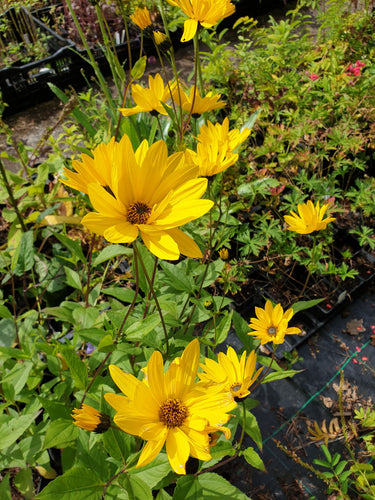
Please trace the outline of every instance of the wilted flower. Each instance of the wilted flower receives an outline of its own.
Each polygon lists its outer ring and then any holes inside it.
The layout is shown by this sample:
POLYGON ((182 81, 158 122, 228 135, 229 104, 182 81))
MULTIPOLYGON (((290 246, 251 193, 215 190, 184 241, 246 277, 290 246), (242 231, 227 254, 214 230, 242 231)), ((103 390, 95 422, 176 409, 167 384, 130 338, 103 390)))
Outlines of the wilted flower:
POLYGON ((154 42, 159 49, 161 53, 167 52, 171 47, 171 42, 167 35, 164 33, 159 31, 155 31, 154 30, 153 35, 154 42))
POLYGON ((222 260, 227 260, 229 257, 229 253, 227 248, 223 247, 220 249, 219 250, 219 255, 222 260))
POLYGON ((271 342, 276 345, 284 342, 285 335, 298 334, 301 330, 296 327, 288 327, 288 323, 291 319, 293 315, 293 310, 291 308, 284 312, 282 307, 279 303, 274 307, 269 299, 267 301, 264 309, 255 306, 256 319, 251 317, 249 327, 253 330, 247 334, 261 340, 261 345, 271 342))
MULTIPOLYGON (((159 141, 150 146, 145 139, 135 152, 128 136, 124 135, 119 143, 110 142, 108 146, 112 151, 106 155, 101 155, 94 170, 108 170, 112 173, 106 184, 91 182, 86 188, 95 212, 88 213, 82 220, 82 224, 92 232, 102 235, 111 243, 129 243, 135 240, 139 233, 148 249, 157 256, 163 259, 174 260, 178 259, 181 253, 189 257, 201 257, 202 253, 196 243, 178 228, 208 212, 213 204, 211 200, 201 199, 207 187, 207 179, 197 178, 198 171, 197 167, 185 165, 185 154, 181 152, 169 156, 165 141, 159 141), (111 159, 109 166, 104 162, 111 159)), ((89 165, 98 160, 95 158, 88 161, 89 165)))
POLYGON ((307 203, 297 205, 299 215, 292 211, 290 213, 291 215, 284 216, 285 222, 289 225, 288 230, 301 234, 309 234, 315 231, 321 230, 326 228, 327 224, 335 220, 335 218, 330 217, 323 219, 325 213, 329 207, 329 203, 320 206, 318 201, 315 207, 311 200, 308 200, 307 203))
POLYGON ((230 345, 227 350, 227 354, 220 352, 218 355, 218 362, 208 358, 205 359, 205 364, 200 365, 204 373, 198 373, 199 378, 204 382, 211 383, 224 384, 225 389, 232 394, 233 398, 243 398, 250 394, 249 388, 255 382, 263 368, 262 367, 255 372, 257 355, 253 350, 246 361, 246 351, 243 352, 239 361, 237 354, 230 345))
POLYGON ((175 82, 171 82, 166 87, 161 76, 158 72, 153 79, 150 74, 148 80, 149 88, 143 88, 141 85, 137 84, 132 85, 132 96, 136 106, 132 108, 121 108, 119 109, 124 116, 128 116, 142 112, 149 112, 152 114, 161 114, 166 115, 168 114, 163 105, 171 98, 171 92, 175 86, 175 82))
POLYGON ((147 381, 140 381, 131 375, 123 372, 114 365, 110 365, 110 373, 113 379, 125 396, 109 393, 105 395, 105 399, 117 412, 113 420, 124 432, 138 436, 147 441, 138 460, 137 467, 143 466, 151 462, 159 453, 165 444, 168 458, 172 469, 179 474, 185 474, 185 465, 190 455, 197 459, 206 461, 211 459, 210 450, 209 433, 222 428, 231 416, 226 413, 236 406, 232 398, 218 385, 208 389, 195 381, 200 357, 200 348, 198 339, 194 339, 185 349, 177 363, 172 363, 165 373, 161 352, 154 351, 147 365, 147 381))
POLYGON ((79 427, 86 430, 93 431, 97 433, 102 433, 109 429, 111 424, 109 416, 101 412, 86 404, 82 404, 82 407, 78 409, 73 409, 72 417, 75 419, 74 424, 79 427))
POLYGON ((209 28, 217 24, 221 20, 231 15, 235 12, 235 7, 230 0, 168 0, 169 4, 179 7, 189 19, 186 20, 184 24, 184 31, 181 39, 182 43, 191 40, 194 36, 198 28, 198 22, 205 28, 209 28))

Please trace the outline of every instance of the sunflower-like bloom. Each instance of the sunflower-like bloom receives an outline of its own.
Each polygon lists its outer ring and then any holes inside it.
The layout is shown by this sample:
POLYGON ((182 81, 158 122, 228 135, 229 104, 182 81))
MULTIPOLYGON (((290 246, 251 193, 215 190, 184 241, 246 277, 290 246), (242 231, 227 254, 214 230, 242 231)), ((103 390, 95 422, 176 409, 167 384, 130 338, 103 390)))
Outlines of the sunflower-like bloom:
POLYGON ((81 161, 77 160, 73 160, 72 165, 76 172, 66 168, 65 167, 63 172, 67 179, 60 179, 61 182, 72 188, 82 192, 88 194, 88 185, 91 183, 96 183, 102 186, 109 186, 111 179, 111 170, 113 162, 113 154, 115 146, 115 140, 113 136, 108 144, 103 143, 99 145, 92 151, 93 157, 86 154, 81 154, 81 161))
POLYGON ((198 142, 197 149, 197 154, 192 156, 193 160, 199 167, 199 175, 207 177, 211 176, 223 171, 234 164, 238 158, 238 154, 234 152, 238 146, 246 140, 250 133, 250 129, 246 128, 240 132, 237 128, 229 131, 229 121, 226 116, 222 124, 216 123, 214 126, 209 120, 207 125, 202 125, 200 132, 197 137, 198 142))
POLYGON ((319 200, 314 207, 314 205, 310 199, 306 203, 297 205, 299 215, 292 211, 291 210, 290 215, 283 216, 289 227, 286 229, 301 234, 308 234, 322 229, 326 229, 327 224, 335 220, 335 218, 329 217, 323 219, 325 213, 329 207, 329 203, 319 206, 319 200))
POLYGON ((110 373, 113 380, 126 397, 111 393, 105 394, 105 400, 117 411, 113 421, 126 433, 138 436, 147 441, 138 460, 137 467, 143 466, 151 462, 159 453, 164 445, 172 469, 179 474, 185 474, 185 465, 190 455, 200 460, 211 460, 209 434, 219 429, 224 431, 224 426, 231 416, 226 413, 237 406, 232 397, 219 386, 213 386, 208 389, 199 382, 195 383, 200 356, 200 348, 198 339, 194 339, 185 349, 178 362, 171 364, 168 370, 164 372, 162 353, 154 351, 147 365, 147 381, 140 381, 130 374, 125 373, 114 365, 109 365, 110 373))
POLYGON ((243 352, 239 361, 237 354, 232 347, 229 346, 225 355, 222 351, 218 355, 218 362, 208 358, 205 359, 205 364, 200 365, 204 373, 198 373, 199 378, 204 382, 210 383, 225 384, 225 389, 234 397, 243 398, 250 394, 249 387, 255 382, 263 368, 262 367, 255 372, 257 355, 253 350, 246 361, 246 351, 243 352))
POLYGON ((171 93, 175 86, 175 82, 171 82, 166 87, 161 76, 158 72, 154 78, 150 75, 148 80, 149 84, 149 88, 143 88, 141 85, 137 84, 132 85, 132 96, 136 106, 132 108, 119 108, 123 116, 128 116, 142 112, 159 113, 164 115, 168 114, 162 103, 166 103, 171 97, 171 93))
MULTIPOLYGON (((201 257, 202 253, 196 243, 178 228, 208 212, 214 203, 210 200, 201 199, 207 187, 207 179, 197 178, 198 167, 185 165, 185 153, 175 153, 168 157, 167 147, 164 141, 158 141, 149 147, 145 139, 134 153, 129 137, 125 134, 120 142, 111 142, 105 146, 111 150, 98 159, 94 157, 94 171, 110 170, 110 178, 108 182, 91 182, 85 187, 95 211, 84 216, 81 222, 88 230, 103 236, 110 243, 129 243, 134 241, 140 233, 144 243, 153 254, 163 259, 176 260, 182 254, 189 257, 201 257), (113 158, 109 166, 105 163, 109 158, 113 158)), ((88 167, 93 165, 92 159, 84 156, 82 161, 88 167)), ((87 180, 84 176, 83 183, 87 180)))
POLYGON ((230 0, 167 0, 171 5, 179 7, 189 19, 186 20, 184 24, 184 31, 181 39, 182 43, 191 40, 194 36, 198 28, 198 22, 205 28, 209 28, 217 24, 221 20, 231 15, 235 12, 235 7, 230 0))
POLYGON ((285 335, 296 334, 300 333, 300 329, 296 327, 288 327, 288 323, 293 315, 293 310, 291 308, 284 312, 282 307, 279 303, 274 307, 269 299, 267 301, 264 309, 255 306, 255 310, 257 318, 252 318, 251 317, 249 327, 253 330, 247 334, 261 340, 262 345, 272 341, 274 345, 284 343, 285 335))
POLYGON ((142 31, 148 29, 152 30, 152 22, 149 10, 148 11, 147 7, 142 8, 138 7, 135 11, 134 14, 130 15, 131 20, 139 27, 142 31))
POLYGON ((224 101, 220 101, 221 94, 213 94, 212 92, 208 92, 205 97, 201 97, 198 89, 194 85, 190 90, 189 96, 180 88, 179 89, 175 87, 173 93, 173 100, 185 111, 193 115, 199 115, 206 112, 216 109, 222 108, 226 104, 224 101))
POLYGON ((82 404, 82 407, 79 409, 73 409, 72 417, 74 418, 74 424, 79 427, 86 430, 93 431, 97 433, 102 433, 106 431, 111 425, 109 416, 101 412, 86 404, 82 404))

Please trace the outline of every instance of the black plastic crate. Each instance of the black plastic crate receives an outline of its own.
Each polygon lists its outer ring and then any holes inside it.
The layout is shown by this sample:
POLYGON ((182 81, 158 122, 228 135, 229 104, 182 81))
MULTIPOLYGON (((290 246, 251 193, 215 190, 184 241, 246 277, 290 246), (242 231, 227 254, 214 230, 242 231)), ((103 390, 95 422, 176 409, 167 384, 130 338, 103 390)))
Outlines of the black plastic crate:
POLYGON ((46 83, 50 82, 62 88, 66 87, 76 79, 80 79, 79 65, 74 51, 75 45, 72 41, 63 38, 28 12, 24 7, 10 9, 1 17, 0 22, 8 27, 8 30, 4 30, 1 35, 2 42, 6 45, 9 41, 10 31, 14 41, 23 42, 28 39, 32 40, 36 30, 46 38, 46 44, 49 55, 41 59, 23 64, 16 62, 0 71, 0 88, 2 99, 7 105, 4 113, 15 112, 54 96, 46 83))

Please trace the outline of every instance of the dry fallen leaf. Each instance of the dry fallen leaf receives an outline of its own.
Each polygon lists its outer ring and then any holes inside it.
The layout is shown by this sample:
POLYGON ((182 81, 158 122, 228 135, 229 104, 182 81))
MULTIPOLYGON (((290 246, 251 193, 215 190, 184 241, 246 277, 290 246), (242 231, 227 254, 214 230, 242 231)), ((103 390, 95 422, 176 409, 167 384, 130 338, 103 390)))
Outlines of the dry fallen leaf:
POLYGON ((353 319, 346 323, 346 332, 353 336, 359 335, 361 333, 366 331, 366 330, 363 326, 363 319, 353 319))
POLYGON ((333 400, 331 398, 327 397, 322 397, 323 404, 328 408, 331 408, 333 405, 333 400))

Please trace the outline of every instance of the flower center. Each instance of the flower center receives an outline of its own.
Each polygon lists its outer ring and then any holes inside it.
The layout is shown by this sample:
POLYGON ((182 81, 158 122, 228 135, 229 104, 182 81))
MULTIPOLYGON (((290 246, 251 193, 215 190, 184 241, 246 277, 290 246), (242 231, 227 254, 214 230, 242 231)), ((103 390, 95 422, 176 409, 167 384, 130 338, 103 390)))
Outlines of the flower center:
POLYGON ((186 407, 180 399, 169 399, 160 406, 159 415, 160 421, 164 423, 168 428, 180 427, 188 416, 188 411, 186 407))
POLYGON ((127 219, 131 224, 145 224, 150 216, 152 209, 144 203, 140 202, 136 202, 131 204, 128 208, 127 219))
POLYGON ((277 332, 277 331, 276 327, 272 326, 268 328, 267 333, 272 336, 275 336, 277 332))
POLYGON ((232 384, 230 388, 231 392, 238 392, 236 391, 240 390, 242 384, 241 384, 237 382, 233 384, 232 384))

